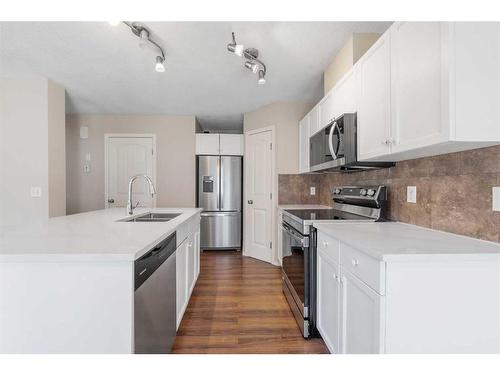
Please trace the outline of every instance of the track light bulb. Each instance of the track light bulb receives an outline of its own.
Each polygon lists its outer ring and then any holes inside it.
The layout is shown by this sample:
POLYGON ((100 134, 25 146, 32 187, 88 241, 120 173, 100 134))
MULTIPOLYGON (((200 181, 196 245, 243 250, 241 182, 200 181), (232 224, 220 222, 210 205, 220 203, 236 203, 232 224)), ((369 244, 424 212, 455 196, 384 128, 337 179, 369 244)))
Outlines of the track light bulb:
POLYGON ((258 83, 260 85, 262 85, 266 83, 265 74, 263 70, 259 70, 258 75, 259 76, 258 83))
POLYGON ((146 45, 149 39, 149 36, 147 30, 143 29, 142 29, 139 34, 139 39, 140 39, 139 43, 139 47, 142 48, 144 48, 146 45))
POLYGON ((229 51, 235 54, 240 57, 243 56, 244 46, 240 44, 236 44, 232 43, 233 44, 228 44, 227 47, 228 51, 229 51))
POLYGON ((156 62, 155 69, 157 72, 165 72, 164 60, 161 56, 157 56, 156 58, 156 62))
POLYGON ((255 75, 259 70, 260 66, 257 63, 249 61, 246 61, 244 66, 251 70, 255 75))

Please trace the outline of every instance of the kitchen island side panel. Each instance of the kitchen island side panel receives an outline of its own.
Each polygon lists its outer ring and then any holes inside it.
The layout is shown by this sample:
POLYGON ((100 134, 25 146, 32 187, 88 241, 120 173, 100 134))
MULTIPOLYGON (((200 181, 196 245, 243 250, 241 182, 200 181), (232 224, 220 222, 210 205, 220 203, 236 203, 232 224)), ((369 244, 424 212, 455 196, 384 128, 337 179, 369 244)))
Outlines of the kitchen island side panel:
POLYGON ((133 353, 133 303, 134 293, 133 262, 104 262, 64 261, 58 262, 25 261, 21 262, 0 262, 0 353, 133 353))

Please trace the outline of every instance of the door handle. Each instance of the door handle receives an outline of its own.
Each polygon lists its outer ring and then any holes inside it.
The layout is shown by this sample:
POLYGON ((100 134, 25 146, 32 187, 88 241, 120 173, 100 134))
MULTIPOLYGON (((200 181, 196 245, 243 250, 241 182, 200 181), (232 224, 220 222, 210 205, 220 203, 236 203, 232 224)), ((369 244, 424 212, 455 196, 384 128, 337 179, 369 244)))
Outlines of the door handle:
POLYGON ((253 200, 248 200, 248 202, 247 200, 248 204, 253 204, 253 200))
POLYGON ((113 202, 114 204, 114 199, 113 198, 109 198, 107 201, 107 202, 112 204, 113 202))

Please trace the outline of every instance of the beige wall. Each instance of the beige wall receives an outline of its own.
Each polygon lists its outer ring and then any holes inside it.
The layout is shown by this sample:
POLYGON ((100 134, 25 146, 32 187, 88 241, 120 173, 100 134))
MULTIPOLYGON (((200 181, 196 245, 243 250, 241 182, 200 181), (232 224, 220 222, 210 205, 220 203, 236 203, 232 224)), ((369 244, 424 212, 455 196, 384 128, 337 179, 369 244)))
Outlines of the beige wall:
POLYGON ((379 38, 381 34, 375 33, 353 33, 346 42, 324 71, 324 94, 331 90, 335 85, 353 66, 373 44, 379 38))
MULTIPOLYGON (((260 108, 254 111, 244 114, 244 120, 243 125, 245 133, 251 130, 273 126, 275 126, 275 144, 273 145, 276 155, 276 170, 274 176, 274 183, 275 187, 273 196, 276 196, 275 203, 273 209, 274 215, 273 228, 277 228, 277 203, 279 198, 277 194, 279 174, 294 174, 299 172, 298 147, 298 123, 312 107, 313 103, 291 102, 278 102, 260 108)), ((273 241, 273 260, 275 264, 280 264, 277 258, 278 244, 278 237, 279 233, 275 230, 273 241)))
POLYGON ((105 201, 104 135, 108 133, 149 133, 156 134, 157 164, 156 178, 157 198, 157 207, 195 207, 195 116, 150 116, 128 115, 67 115, 66 120, 67 186, 67 213, 75 213, 105 208, 105 201), (79 126, 88 126, 89 139, 79 139, 79 126), (90 173, 83 173, 83 166, 85 162, 91 165, 90 173), (91 162, 86 162, 85 156, 89 152, 91 156, 91 162))
POLYGON ((2 77, 0 81, 0 225, 14 225, 40 221, 49 217, 49 200, 59 214, 64 214, 64 206, 65 196, 58 193, 65 190, 65 180, 49 178, 49 168, 53 176, 58 176, 65 171, 60 170, 61 161, 57 152, 53 153, 50 147, 56 143, 59 149, 64 147, 64 136, 60 134, 64 129, 64 89, 44 78, 26 78, 2 77), (31 197, 30 193, 31 187, 40 187, 42 191, 41 197, 31 197), (52 184, 60 184, 57 188, 52 184))
POLYGON ((48 169, 49 191, 49 217, 66 215, 66 176, 65 123, 65 90, 60 86, 48 81, 48 169))
POLYGON ((244 132, 273 125, 276 127, 276 143, 275 147, 276 153, 276 164, 277 174, 299 173, 298 146, 298 123, 312 107, 312 103, 290 102, 278 102, 260 108, 254 111, 244 114, 244 132))

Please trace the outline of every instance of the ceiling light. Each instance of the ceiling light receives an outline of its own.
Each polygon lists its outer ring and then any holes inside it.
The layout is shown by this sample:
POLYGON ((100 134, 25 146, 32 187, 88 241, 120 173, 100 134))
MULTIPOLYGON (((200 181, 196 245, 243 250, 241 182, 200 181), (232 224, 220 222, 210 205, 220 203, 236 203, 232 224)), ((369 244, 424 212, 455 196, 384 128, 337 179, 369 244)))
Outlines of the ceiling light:
POLYGON ((144 48, 148 42, 149 40, 149 34, 147 30, 146 29, 142 29, 139 33, 139 46, 140 48, 144 48))
POLYGON ((264 70, 259 70, 258 75, 259 75, 258 84, 261 85, 265 84, 266 83, 265 74, 264 70))
POLYGON ((244 66, 251 70, 255 75, 259 70, 260 66, 257 63, 249 61, 246 61, 244 66))
POLYGON ((229 51, 235 54, 240 57, 243 56, 244 48, 244 46, 236 43, 234 32, 233 31, 232 36, 233 42, 228 44, 227 47, 228 51, 229 51))
POLYGON ((165 71, 164 60, 161 56, 157 56, 156 58, 156 62, 155 69, 157 72, 163 72, 165 71))
POLYGON ((109 21, 109 24, 112 26, 117 26, 119 25, 121 21, 109 21))

